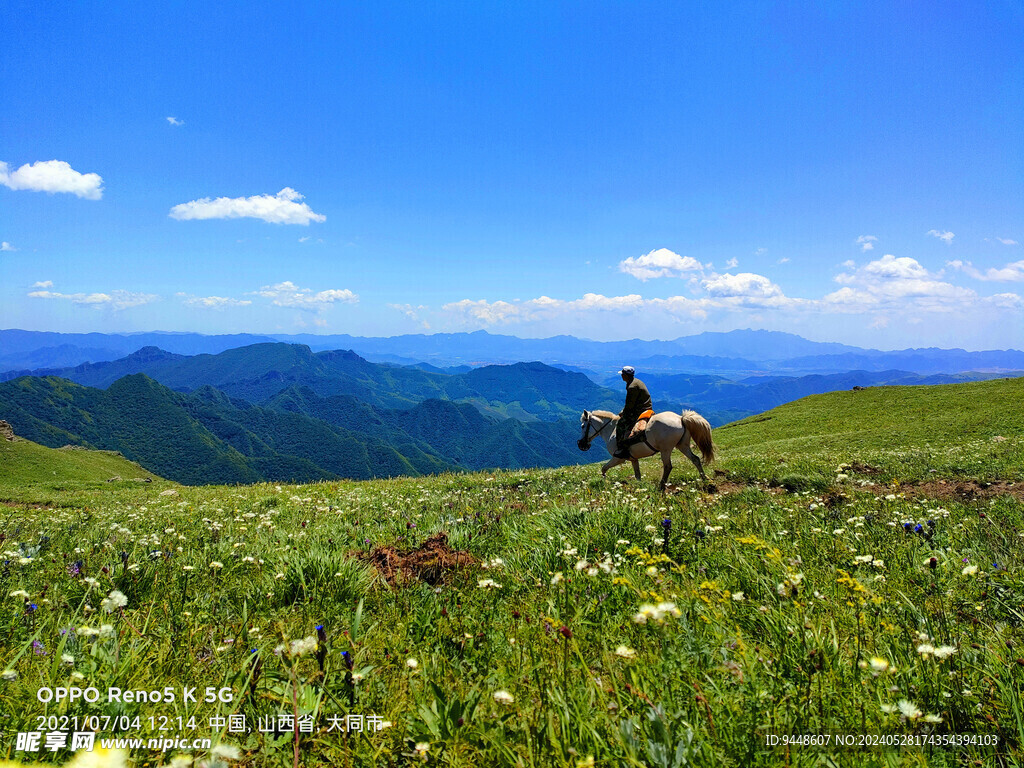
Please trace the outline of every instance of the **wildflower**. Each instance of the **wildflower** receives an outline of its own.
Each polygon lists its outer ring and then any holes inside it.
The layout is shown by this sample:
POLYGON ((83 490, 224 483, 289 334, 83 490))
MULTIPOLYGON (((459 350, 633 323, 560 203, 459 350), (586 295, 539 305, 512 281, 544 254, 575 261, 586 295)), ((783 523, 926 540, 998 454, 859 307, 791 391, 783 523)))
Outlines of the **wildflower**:
POLYGON ((659 571, 657 567, 652 565, 648 567, 645 571, 646 575, 653 577, 658 575, 659 571))
POLYGON ((119 608, 124 608, 127 604, 127 598, 123 593, 115 589, 110 592, 107 598, 101 601, 101 606, 106 612, 110 613, 119 608))
POLYGON ((63 663, 70 664, 74 664, 75 660, 71 654, 62 654, 61 659, 63 663))
POLYGON ((564 578, 562 572, 556 572, 550 581, 551 585, 556 585, 560 583, 564 578))
POLYGON ((974 565, 967 565, 962 570, 962 575, 969 576, 974 575, 979 571, 978 566, 974 565))
POLYGON ((499 690, 493 694, 494 700, 500 704, 509 705, 514 702, 514 696, 505 690, 499 690))
POLYGON ((299 656, 316 651, 318 644, 317 638, 315 634, 299 640, 293 640, 290 644, 290 653, 294 656, 299 656))
POLYGON ((6 669, 0 676, 4 680, 9 681, 13 681, 18 679, 18 673, 15 671, 10 669, 6 669))
POLYGON ((210 568, 216 570, 222 569, 224 564, 218 561, 212 561, 210 564, 210 568))
POLYGON ((924 643, 917 646, 917 652, 921 654, 922 656, 927 657, 936 652, 934 646, 929 643, 924 643))
POLYGON ((957 652, 957 648, 954 646, 944 645, 934 650, 934 656, 938 659, 943 660, 957 652))
POLYGON ((421 755, 421 756, 425 757, 430 748, 430 742, 420 742, 415 745, 415 751, 421 755))
POLYGON ((944 720, 939 716, 935 714, 928 714, 922 719, 926 722, 931 723, 940 723, 944 720))
POLYGON ((102 624, 99 630, 99 636, 104 639, 108 639, 113 638, 116 634, 113 625, 109 624, 102 624))
POLYGON ((898 703, 899 710, 902 715, 912 720, 920 718, 923 713, 915 704, 905 699, 901 699, 898 703))
POLYGON ((419 665, 418 661, 414 658, 409 657, 406 661, 406 666, 413 670, 417 669, 419 665))
POLYGON ((90 577, 86 577, 84 580, 85 584, 91 589, 99 586, 99 582, 94 578, 90 577))
POLYGON ((731 598, 733 601, 740 602, 745 600, 745 595, 743 591, 739 591, 731 593, 731 598))
POLYGON ((30 596, 28 592, 22 589, 20 590, 16 590, 10 593, 8 597, 14 597, 21 598, 27 600, 30 596))
POLYGON ((869 665, 873 673, 880 674, 888 670, 890 665, 888 661, 879 657, 872 657, 869 661, 869 665))
POLYGON ((486 589, 499 589, 503 586, 491 579, 483 579, 478 581, 478 587, 486 589))
POLYGON ((636 657, 636 651, 624 645, 619 645, 616 649, 614 653, 621 658, 632 659, 636 657))
POLYGON ((218 744, 211 749, 211 757, 233 760, 239 760, 241 757, 241 752, 237 747, 223 744, 218 744))

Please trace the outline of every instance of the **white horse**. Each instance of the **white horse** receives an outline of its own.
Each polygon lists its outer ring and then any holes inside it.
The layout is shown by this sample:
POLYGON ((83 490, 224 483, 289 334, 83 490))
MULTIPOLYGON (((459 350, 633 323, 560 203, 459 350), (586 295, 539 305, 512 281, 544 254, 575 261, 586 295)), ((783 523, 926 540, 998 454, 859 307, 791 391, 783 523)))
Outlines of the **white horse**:
MULTIPOLYGON (((648 421, 644 441, 630 446, 631 461, 636 479, 641 480, 639 459, 661 453, 663 468, 660 490, 664 492, 672 467, 671 460, 672 450, 677 449, 691 460, 703 480, 707 480, 701 461, 690 449, 691 439, 697 444, 705 463, 712 463, 715 454, 710 425, 705 418, 690 409, 678 414, 668 412, 658 413, 648 421)), ((607 411, 584 411, 581 417, 581 437, 577 444, 581 451, 588 451, 593 440, 599 436, 603 438, 609 454, 613 454, 617 450, 616 427, 619 417, 607 411)), ((601 469, 602 477, 612 468, 627 461, 613 456, 601 469)))

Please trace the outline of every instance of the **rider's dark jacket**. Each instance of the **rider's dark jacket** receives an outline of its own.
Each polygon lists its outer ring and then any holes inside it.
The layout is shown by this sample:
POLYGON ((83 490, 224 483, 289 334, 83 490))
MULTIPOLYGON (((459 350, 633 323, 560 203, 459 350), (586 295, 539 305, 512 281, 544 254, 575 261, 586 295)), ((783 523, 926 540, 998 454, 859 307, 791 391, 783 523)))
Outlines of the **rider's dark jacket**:
POLYGON ((617 427, 617 435, 620 439, 630 431, 642 413, 653 408, 651 397, 647 388, 641 380, 634 378, 627 385, 625 406, 619 414, 620 418, 617 427))

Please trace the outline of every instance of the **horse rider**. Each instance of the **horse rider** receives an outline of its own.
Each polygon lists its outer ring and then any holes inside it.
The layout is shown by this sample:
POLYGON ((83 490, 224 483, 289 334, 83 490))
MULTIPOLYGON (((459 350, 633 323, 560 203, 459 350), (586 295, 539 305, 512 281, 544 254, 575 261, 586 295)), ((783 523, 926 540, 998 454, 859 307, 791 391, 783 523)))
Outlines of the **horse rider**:
POLYGON ((617 450, 613 455, 615 458, 626 459, 630 458, 630 446, 643 441, 644 433, 642 429, 633 430, 642 414, 653 409, 650 393, 644 383, 635 377, 635 369, 627 364, 619 372, 622 379, 626 384, 626 397, 624 409, 620 412, 616 430, 617 450))

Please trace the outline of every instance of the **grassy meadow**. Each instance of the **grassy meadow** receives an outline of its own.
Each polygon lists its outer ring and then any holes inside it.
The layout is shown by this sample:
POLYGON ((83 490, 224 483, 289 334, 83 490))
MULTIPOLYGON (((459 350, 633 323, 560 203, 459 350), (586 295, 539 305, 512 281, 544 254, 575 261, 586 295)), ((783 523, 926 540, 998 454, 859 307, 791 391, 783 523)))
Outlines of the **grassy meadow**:
POLYGON ((811 397, 713 431, 719 453, 713 485, 701 485, 687 459, 677 453, 668 495, 657 493, 660 461, 642 461, 644 481, 633 482, 628 464, 601 478, 598 466, 293 486, 182 487, 156 479, 115 456, 0 441, 0 593, 5 609, 0 616, 0 759, 66 762, 69 752, 18 753, 13 733, 41 729, 62 717, 123 716, 128 736, 210 737, 222 752, 135 749, 131 765, 541 766, 1022 765, 1024 753, 1024 379, 932 387, 878 388, 811 397), (37 690, 56 686, 98 689, 99 702, 40 702, 37 690), (107 702, 110 688, 175 692, 171 703, 107 702), (902 746, 837 746, 839 735, 913 742, 902 746), (830 736, 828 744, 784 745, 785 737, 830 736), (347 715, 363 716, 364 732, 345 732, 347 715), (975 742, 943 747, 941 739, 966 736, 975 742), (182 701, 182 686, 196 689, 198 701, 182 701), (204 702, 207 688, 228 693, 204 702))

